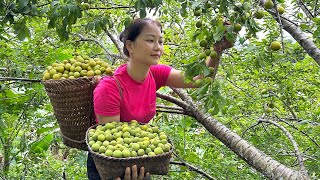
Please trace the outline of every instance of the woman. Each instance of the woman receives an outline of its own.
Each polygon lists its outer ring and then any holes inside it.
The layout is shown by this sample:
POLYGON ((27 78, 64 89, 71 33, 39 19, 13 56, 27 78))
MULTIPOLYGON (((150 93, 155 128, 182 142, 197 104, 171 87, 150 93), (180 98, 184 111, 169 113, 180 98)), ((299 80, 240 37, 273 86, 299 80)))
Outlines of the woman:
MULTIPOLYGON (((194 83, 186 83, 180 70, 177 70, 169 66, 158 64, 159 60, 163 53, 163 43, 162 28, 160 23, 151 19, 146 18, 136 20, 121 33, 120 39, 124 44, 123 52, 128 58, 128 62, 117 69, 112 77, 103 78, 94 91, 94 107, 97 118, 100 124, 113 121, 129 121, 134 119, 142 123, 148 123, 154 116, 156 112, 156 91, 163 86, 168 86, 178 88, 189 88, 196 87, 194 83)), ((125 172, 125 179, 142 179, 149 176, 149 173, 144 174, 144 167, 141 168, 138 177, 137 167, 133 166, 132 168, 128 167, 125 172)), ((88 159, 88 175, 89 179, 93 179, 95 173, 100 179, 89 152, 88 159)), ((223 50, 232 47, 231 43, 227 41, 223 41, 213 46, 220 56, 223 50)), ((208 58, 207 62, 207 66, 214 66, 218 60, 219 56, 217 59, 208 58)))

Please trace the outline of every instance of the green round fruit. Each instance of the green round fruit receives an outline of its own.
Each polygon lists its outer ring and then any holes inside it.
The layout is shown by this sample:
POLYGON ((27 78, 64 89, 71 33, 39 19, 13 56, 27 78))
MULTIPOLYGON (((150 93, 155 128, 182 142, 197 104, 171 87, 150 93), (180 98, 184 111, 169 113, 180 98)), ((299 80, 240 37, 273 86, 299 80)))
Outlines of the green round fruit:
POLYGON ((206 47, 208 44, 207 40, 204 39, 200 41, 200 46, 202 47, 206 47))
POLYGON ((122 152, 122 156, 125 158, 127 158, 131 156, 131 152, 127 149, 124 149, 122 152))
POLYGON ((268 92, 268 90, 266 89, 262 89, 261 92, 261 94, 267 94, 268 92))
POLYGON ((242 27, 241 24, 238 23, 234 25, 234 30, 235 32, 239 32, 240 31, 242 27))
POLYGON ((115 150, 112 155, 114 157, 118 158, 122 158, 122 151, 120 150, 115 150))
POLYGON ((197 20, 196 27, 199 28, 202 26, 202 21, 200 19, 198 22, 197 20))
POLYGON ((279 51, 277 50, 281 49, 281 45, 280 42, 276 41, 273 41, 270 46, 270 48, 274 51, 279 51))
POLYGON ((145 153, 144 149, 139 149, 137 152, 137 153, 139 156, 143 156, 145 153))
POLYGON ((45 80, 49 80, 51 77, 50 73, 44 73, 43 78, 45 80))
POLYGON ((106 153, 104 152, 108 149, 104 146, 100 146, 99 151, 99 153, 106 153))
POLYGON ((278 11, 280 15, 284 14, 285 10, 282 6, 278 6, 277 8, 277 12, 278 11))
POLYGON ((260 19, 264 17, 264 11, 262 10, 258 10, 257 12, 256 10, 255 17, 258 19, 260 19))
POLYGON ((162 154, 163 153, 163 149, 159 147, 158 147, 154 149, 154 153, 157 155, 162 154))
POLYGON ((212 51, 210 54, 210 57, 213 58, 213 59, 218 57, 218 55, 216 51, 212 51))
POLYGON ((210 49, 206 49, 205 52, 205 53, 208 57, 209 55, 210 57, 211 51, 210 49))
POLYGON ((201 14, 201 10, 198 10, 194 11, 194 16, 200 16, 201 14))
POLYGON ((267 9, 272 9, 274 5, 275 4, 271 1, 273 0, 268 0, 264 3, 264 7, 267 9))
POLYGON ((196 86, 196 87, 200 87, 203 83, 203 80, 201 79, 196 79, 194 83, 196 86))
POLYGON ((199 59, 205 59, 207 56, 205 52, 203 52, 199 54, 199 59))
POLYGON ((108 156, 112 156, 113 155, 113 151, 109 149, 108 148, 105 152, 105 155, 108 156))
POLYGON ((100 147, 100 144, 96 143, 94 143, 91 147, 93 151, 94 151, 98 152, 100 147))

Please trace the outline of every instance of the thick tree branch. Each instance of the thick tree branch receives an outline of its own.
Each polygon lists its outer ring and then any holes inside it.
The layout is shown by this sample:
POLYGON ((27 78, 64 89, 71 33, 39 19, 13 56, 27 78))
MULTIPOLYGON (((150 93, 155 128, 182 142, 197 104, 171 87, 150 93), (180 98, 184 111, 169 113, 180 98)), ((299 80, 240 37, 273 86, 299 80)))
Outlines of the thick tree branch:
POLYGON ((259 119, 259 122, 263 122, 267 123, 272 124, 282 130, 291 142, 294 148, 295 152, 296 155, 298 160, 301 172, 305 174, 306 175, 307 175, 307 171, 305 167, 303 162, 303 158, 299 150, 298 144, 296 142, 293 137, 284 127, 277 123, 273 121, 265 119, 259 119))
POLYGON ((172 114, 179 114, 188 115, 183 111, 179 111, 169 110, 165 110, 157 109, 156 112, 162 112, 172 114))
POLYGON ((162 94, 157 92, 156 94, 157 96, 158 97, 162 99, 166 100, 175 104, 183 108, 184 109, 189 107, 188 104, 183 101, 180 100, 171 96, 162 94))
POLYGON ((170 164, 178 165, 187 167, 190 171, 194 171, 206 177, 207 179, 214 180, 214 178, 208 174, 198 168, 197 168, 194 166, 185 162, 183 162, 171 161, 170 164))
POLYGON ((271 179, 309 179, 307 174, 305 174, 300 171, 293 170, 284 165, 265 154, 250 144, 245 140, 218 121, 210 116, 202 112, 195 106, 195 102, 184 92, 182 90, 173 88, 174 92, 183 100, 189 105, 185 107, 190 109, 190 116, 194 117, 197 121, 205 127, 210 133, 221 141, 225 145, 234 152, 241 158, 258 171, 262 173, 267 177, 271 179))
POLYGON ((116 40, 113 36, 107 29, 108 28, 104 28, 105 33, 106 33, 111 40, 113 42, 120 54, 121 59, 126 59, 125 55, 124 54, 119 45, 120 43, 120 42, 116 40))

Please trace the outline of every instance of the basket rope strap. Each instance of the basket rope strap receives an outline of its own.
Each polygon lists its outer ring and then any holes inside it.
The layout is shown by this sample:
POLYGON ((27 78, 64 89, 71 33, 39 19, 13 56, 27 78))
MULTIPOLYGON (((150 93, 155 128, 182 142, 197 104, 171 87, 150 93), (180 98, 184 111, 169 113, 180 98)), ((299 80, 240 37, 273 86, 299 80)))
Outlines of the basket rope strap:
POLYGON ((118 79, 114 76, 114 80, 115 79, 118 86, 119 91, 121 99, 122 101, 122 91, 120 83, 118 79))
POLYGON ((63 137, 64 138, 70 141, 77 143, 85 143, 85 139, 80 141, 72 139, 70 139, 70 138, 66 136, 60 131, 60 133, 63 137))

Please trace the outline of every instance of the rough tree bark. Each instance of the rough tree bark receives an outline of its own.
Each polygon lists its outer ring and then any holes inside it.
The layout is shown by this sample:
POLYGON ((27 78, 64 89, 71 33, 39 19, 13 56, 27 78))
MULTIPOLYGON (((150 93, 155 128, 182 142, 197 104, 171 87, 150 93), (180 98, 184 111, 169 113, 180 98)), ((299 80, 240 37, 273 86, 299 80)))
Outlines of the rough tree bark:
POLYGON ((286 166, 275 160, 250 144, 245 140, 218 121, 211 117, 206 115, 198 110, 198 109, 195 105, 196 103, 184 92, 182 90, 173 88, 173 89, 183 101, 183 102, 170 98, 166 98, 159 94, 156 95, 161 98, 175 103, 183 108, 187 114, 193 117, 207 129, 211 134, 217 138, 223 143, 251 166, 261 173, 265 176, 271 179, 286 179, 290 180, 299 179, 309 179, 309 178, 305 171, 298 170, 294 170, 286 166))

